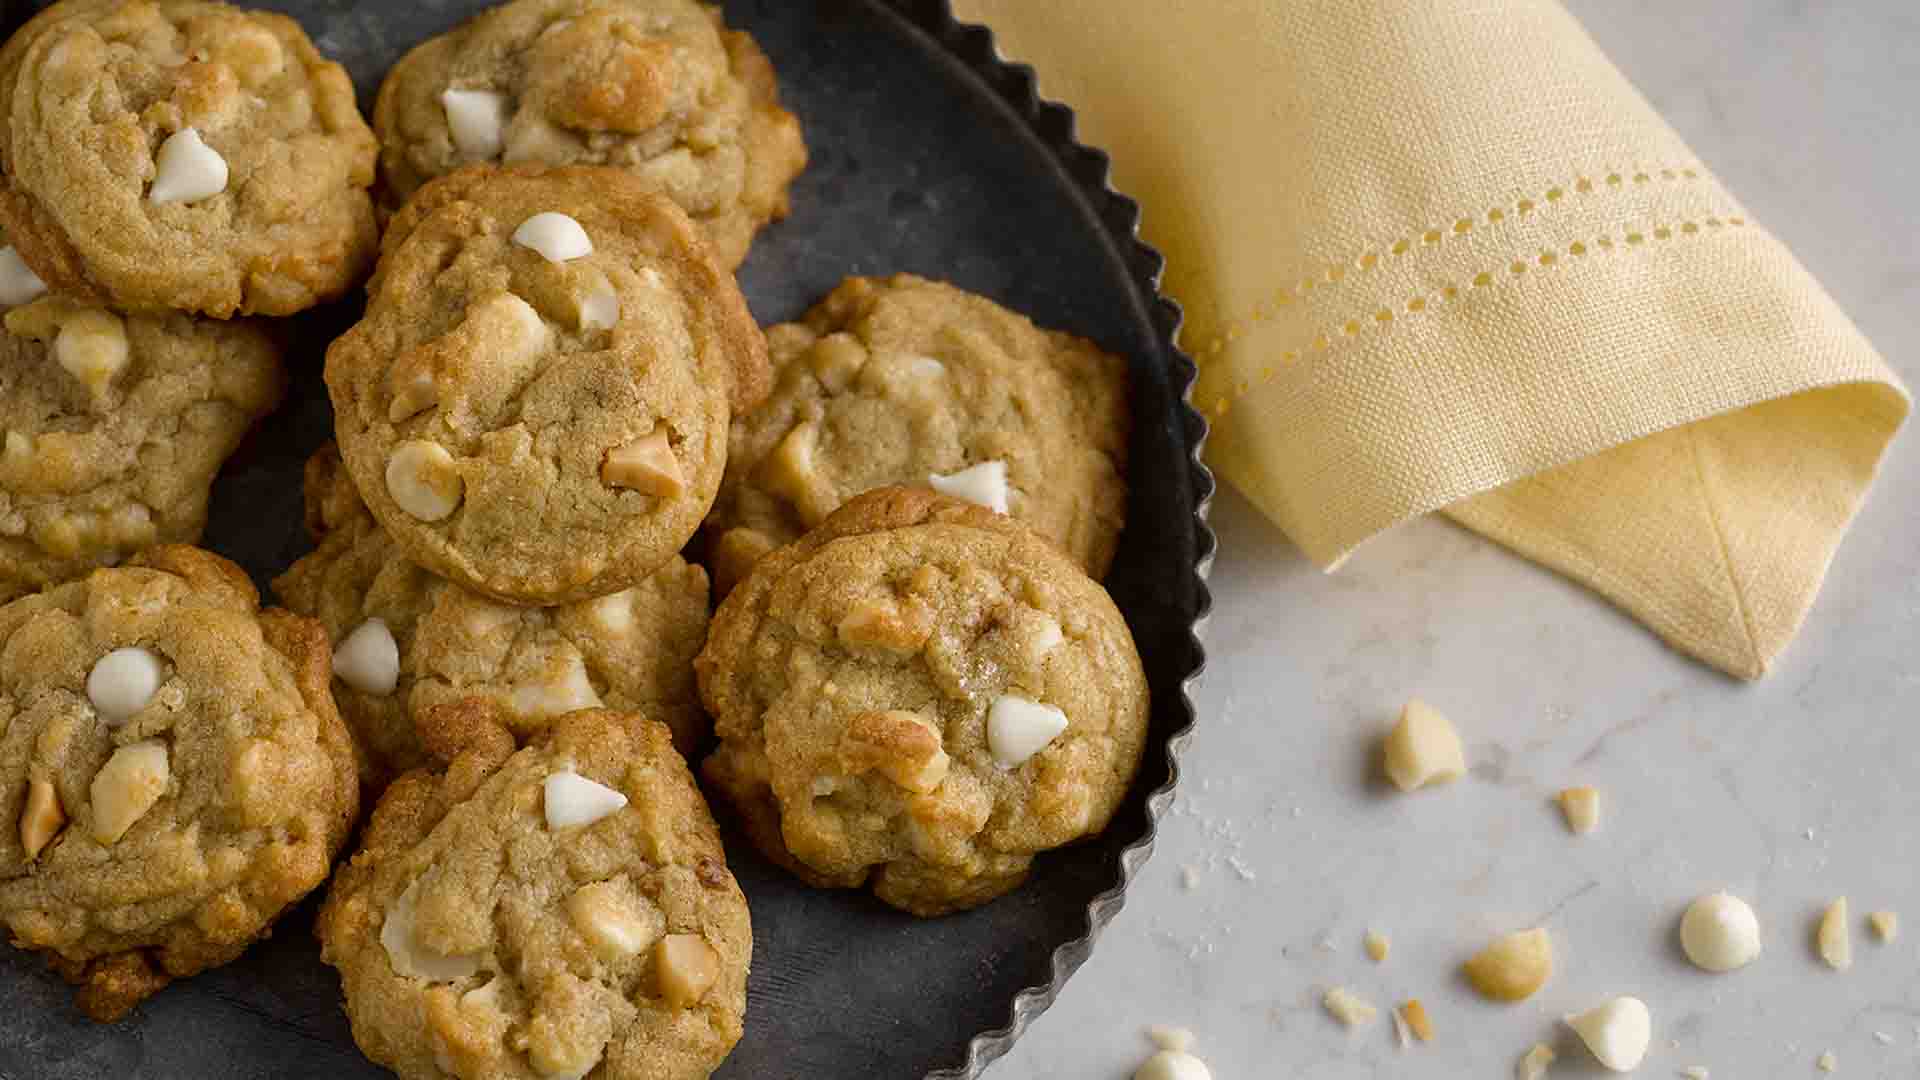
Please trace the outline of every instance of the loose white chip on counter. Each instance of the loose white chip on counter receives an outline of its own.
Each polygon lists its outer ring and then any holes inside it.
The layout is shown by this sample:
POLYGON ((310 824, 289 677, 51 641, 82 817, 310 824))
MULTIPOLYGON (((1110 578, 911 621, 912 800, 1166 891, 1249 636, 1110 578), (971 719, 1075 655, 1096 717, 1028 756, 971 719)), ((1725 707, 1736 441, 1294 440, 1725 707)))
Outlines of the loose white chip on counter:
POLYGON ((1585 835, 1592 832, 1598 827, 1600 819, 1600 803, 1599 792, 1591 786, 1580 786, 1561 790, 1556 797, 1570 831, 1577 835, 1585 835))
POLYGON ((1416 697, 1408 701, 1397 724, 1388 736, 1385 745, 1385 768, 1390 779, 1401 791, 1410 791, 1427 785, 1451 782, 1465 775, 1466 768, 1462 746, 1456 730, 1444 716, 1416 697))
POLYGON ((502 152, 507 98, 496 91, 448 89, 441 96, 452 139, 461 156, 468 161, 486 161, 497 157, 502 152))
POLYGON ((9 307, 28 303, 48 291, 44 281, 29 268, 12 245, 0 247, 0 305, 9 307))
POLYGON ((628 801, 624 794, 582 776, 571 770, 562 770, 549 775, 543 783, 545 817, 550 830, 594 823, 626 806, 628 801))
POLYGON ((1008 513, 1009 501, 1008 470, 1005 461, 995 460, 975 465, 948 475, 929 474, 928 483, 935 491, 971 502, 1003 514, 1008 513))
POLYGON ((1883 943, 1890 943, 1898 937, 1899 923, 1897 912, 1889 911, 1876 911, 1869 914, 1867 921, 1870 929, 1877 940, 1883 943))
POLYGON ((1849 923, 1849 907, 1847 898, 1843 896, 1833 901, 1823 914, 1817 929, 1817 945, 1820 956, 1835 971, 1844 971, 1851 967, 1852 959, 1851 934, 1849 923))
POLYGON ((1521 1058, 1516 1067, 1516 1080, 1543 1080, 1547 1075, 1550 1067, 1557 1059, 1557 1053, 1547 1044, 1536 1044, 1521 1058))
POLYGON ((422 521, 439 521, 451 515, 459 506, 464 496, 464 482, 449 451, 440 444, 423 440, 410 440, 398 444, 390 456, 385 473, 385 481, 389 493, 401 510, 422 521))
POLYGON ((1687 909, 1681 922, 1680 935, 1684 952, 1692 963, 1706 971, 1719 973, 1732 971, 1745 966, 1759 956, 1762 946, 1759 924, 1753 909, 1742 899, 1722 891, 1698 897, 1687 909))
POLYGON ((158 204, 196 202, 224 191, 229 179, 228 164, 222 156, 204 142, 195 128, 187 127, 171 135, 161 145, 155 157, 155 175, 148 194, 149 201, 158 204))
POLYGON ((418 942, 415 931, 417 892, 421 883, 416 879, 398 898, 383 920, 380 938, 394 973, 403 977, 423 979, 432 982, 452 982, 478 974, 481 957, 475 954, 448 955, 437 952, 418 942))
POLYGON ((1212 1072, 1202 1060, 1186 1051, 1169 1049, 1157 1052, 1133 1073, 1133 1080, 1212 1080, 1212 1072))
POLYGON ((595 249, 587 233, 577 220, 565 214, 549 211, 536 214, 524 221, 512 235, 513 242, 535 251, 552 263, 562 263, 592 254, 595 249))
POLYGON ((1369 1002, 1345 988, 1336 987, 1326 992, 1321 1003, 1328 1013, 1348 1028, 1369 1024, 1378 1017, 1378 1009, 1369 1002))
POLYGON ((332 654, 333 674, 357 691, 378 696, 389 696, 396 688, 399 672, 399 656, 397 643, 390 629, 382 619, 371 617, 346 636, 332 654))
POLYGON ((989 748, 998 765, 1005 769, 1018 767, 1044 748, 1068 728, 1068 717, 1057 708, 1015 695, 1003 694, 995 700, 989 711, 987 730, 989 748))
POLYGON ((161 660, 146 648, 131 646, 112 650, 94 664, 87 679, 86 690, 89 701, 109 727, 119 727, 148 704, 160 686, 162 674, 161 660))
POLYGON ((1566 1017, 1565 1021, 1578 1035, 1596 1059, 1605 1067, 1616 1072, 1629 1072, 1637 1068, 1644 1058, 1651 1040, 1651 1015, 1645 1003, 1632 996, 1621 996, 1610 1000, 1588 1011, 1566 1017))
POLYGON ((155 738, 118 747, 95 776, 90 785, 94 839, 105 844, 117 843, 130 827, 148 812, 164 793, 171 779, 168 750, 165 743, 155 738))

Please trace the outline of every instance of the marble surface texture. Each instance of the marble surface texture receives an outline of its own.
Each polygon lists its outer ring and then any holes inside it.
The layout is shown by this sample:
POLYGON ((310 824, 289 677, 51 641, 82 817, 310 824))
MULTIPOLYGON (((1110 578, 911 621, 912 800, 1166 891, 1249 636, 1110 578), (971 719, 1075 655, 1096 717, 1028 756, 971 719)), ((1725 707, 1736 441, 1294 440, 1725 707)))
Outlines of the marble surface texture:
MULTIPOLYGON (((1217 604, 1182 790, 1152 861, 1091 959, 991 1077, 1126 1078, 1147 1054, 1146 1024, 1187 1025, 1216 1078, 1507 1077, 1529 1044, 1560 1039, 1557 1017, 1613 994, 1636 993, 1652 1006, 1656 1041, 1640 1075, 1670 1077, 1692 1064, 1733 1080, 1821 1075, 1815 1061, 1831 1050, 1842 1078, 1920 1076, 1920 513, 1920 457, 1908 432, 1894 448, 1801 636, 1767 680, 1743 686, 1682 658, 1592 595, 1441 520, 1423 521, 1373 542, 1337 576, 1323 576, 1231 490, 1214 505, 1222 552, 1211 576, 1217 604), (1473 775, 1450 788, 1397 797, 1373 777, 1376 742, 1410 692, 1426 697, 1454 717, 1467 741, 1473 775), (1763 921, 1765 953, 1750 969, 1717 978, 1690 969, 1677 947, 1676 922, 1692 896, 1724 887, 1751 900, 1763 921), (1459 962, 1494 934, 1542 923, 1554 932, 1560 969, 1544 992, 1516 1007, 1479 1002, 1456 975, 1459 962), (1893 945, 1872 944, 1856 921, 1856 965, 1843 975, 1822 967, 1811 944, 1818 911, 1844 893, 1856 911, 1902 910, 1909 932, 1893 945), (1400 1051, 1386 1022, 1348 1033, 1321 1012, 1320 993, 1343 984, 1382 1006, 1418 995, 1439 1030, 1434 1043, 1400 1051), (1578 782, 1602 788, 1607 819, 1597 835, 1570 837, 1549 796, 1578 782), (1389 961, 1372 964, 1360 945, 1369 927, 1392 936, 1389 961)), ((1911 0, 1572 0, 1591 32, 1765 225, 1780 233, 1914 387, 1920 377, 1920 7, 1911 0)), ((1553 1076, 1600 1075, 1585 1055, 1565 1051, 1553 1076)))

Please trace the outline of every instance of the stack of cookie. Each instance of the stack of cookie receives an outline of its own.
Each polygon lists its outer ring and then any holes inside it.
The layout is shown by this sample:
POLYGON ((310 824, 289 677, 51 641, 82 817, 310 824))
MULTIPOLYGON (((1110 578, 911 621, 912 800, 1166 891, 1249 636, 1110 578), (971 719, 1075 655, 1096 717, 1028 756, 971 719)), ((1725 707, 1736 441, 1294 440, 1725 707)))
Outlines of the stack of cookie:
POLYGON ((816 887, 868 888, 890 905, 927 917, 983 904, 1020 884, 1036 854, 1102 831, 1129 787, 1147 736, 1147 685, 1126 624, 1100 585, 1125 520, 1125 362, 957 288, 911 276, 847 280, 799 323, 759 330, 732 274, 760 228, 783 215, 806 149, 757 46, 697 0, 515 0, 413 50, 388 74, 368 130, 344 78, 289 20, 204 0, 61 0, 0 50, 0 220, 17 246, 0 253, 0 299, 12 301, 0 395, 0 599, 39 590, 0 609, 0 809, 19 816, 18 837, 0 837, 0 920, 77 982, 89 1013, 113 1019, 172 978, 230 960, 327 874, 363 799, 373 805, 356 855, 337 872, 317 927, 363 1050, 403 1076, 705 1077, 740 1038, 751 946, 747 909, 688 758, 765 855, 816 887), (217 555, 155 542, 197 540, 213 475, 249 424, 275 406, 281 385, 270 333, 235 316, 288 314, 342 293, 370 269, 365 315, 326 351, 336 438, 307 462, 307 525, 318 546, 273 583, 290 611, 262 610, 243 574, 217 555), (382 231, 369 194, 378 148, 382 231), (726 599, 709 622, 709 569, 726 599))

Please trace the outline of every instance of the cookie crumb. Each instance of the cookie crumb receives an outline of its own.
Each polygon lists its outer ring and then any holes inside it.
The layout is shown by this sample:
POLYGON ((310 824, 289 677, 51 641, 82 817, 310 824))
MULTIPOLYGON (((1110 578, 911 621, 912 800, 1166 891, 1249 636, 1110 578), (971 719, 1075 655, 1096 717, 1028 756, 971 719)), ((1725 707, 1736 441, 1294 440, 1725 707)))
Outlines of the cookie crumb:
POLYGON ((1187 891, 1192 891, 1197 888, 1200 883, 1200 876, 1196 867, 1189 865, 1182 868, 1180 877, 1181 887, 1187 891))
POLYGON ((1388 958, 1391 944, 1390 939, 1384 934, 1370 929, 1364 939, 1364 947, 1367 954, 1375 963, 1382 963, 1388 958))
POLYGON ((1547 1074, 1551 1065, 1557 1060, 1557 1053, 1547 1044, 1535 1044, 1520 1060, 1516 1067, 1516 1080, 1542 1080, 1547 1074))
POLYGON ((1598 789, 1589 786, 1566 788, 1559 792, 1556 797, 1569 830, 1576 835, 1586 835, 1596 830, 1600 822, 1600 801, 1598 789))
POLYGON ((1876 940, 1882 943, 1890 943, 1898 939, 1899 923, 1897 912, 1883 910, 1870 913, 1867 919, 1869 928, 1876 940))
POLYGON ((1852 961, 1851 934, 1850 930, 1847 898, 1842 896, 1831 903, 1822 916, 1817 928, 1816 941, 1819 954, 1828 966, 1837 971, 1845 971, 1850 968, 1852 961))
POLYGON ((1321 1002, 1326 1011, 1345 1026, 1351 1029, 1372 1023, 1378 1017, 1378 1010, 1369 1002, 1344 988, 1336 987, 1326 992, 1321 1002))

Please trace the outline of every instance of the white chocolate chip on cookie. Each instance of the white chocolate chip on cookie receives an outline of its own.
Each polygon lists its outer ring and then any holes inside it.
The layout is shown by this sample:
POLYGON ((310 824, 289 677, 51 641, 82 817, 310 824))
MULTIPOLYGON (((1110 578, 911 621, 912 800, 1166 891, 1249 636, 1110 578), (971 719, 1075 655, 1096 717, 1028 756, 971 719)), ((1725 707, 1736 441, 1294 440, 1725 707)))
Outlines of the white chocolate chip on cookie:
POLYGON ((680 494, 685 488, 684 474, 670 444, 667 431, 662 427, 657 426, 646 435, 608 451, 601 467, 602 480, 610 486, 629 489, 657 497, 671 497, 680 494))
POLYGON ((655 964, 660 993, 672 1008, 685 1008, 700 1001, 717 980, 719 972, 718 957, 712 947, 699 934, 669 934, 655 945, 655 964))
POLYGON ((996 699, 989 710, 987 732, 989 748, 997 764, 1003 768, 1016 768, 1041 751, 1066 730, 1069 724, 1067 716, 1060 709, 1011 694, 1003 694, 996 699))
POLYGON ((816 467, 814 457, 818 441, 818 428, 812 421, 797 424, 789 430, 772 452, 760 465, 760 482, 770 492, 787 500, 809 529, 826 518, 838 505, 830 486, 820 475, 816 467))
POLYGON ((220 154, 205 143, 196 128, 186 127, 168 137, 161 145, 155 157, 155 175, 147 197, 155 204, 194 203, 220 193, 226 189, 229 177, 228 164, 220 154))
POLYGON ((405 513, 424 521, 440 521, 451 515, 460 504, 464 491, 464 483, 449 452, 439 444, 422 440, 410 440, 397 445, 388 461, 385 476, 388 493, 405 513))
POLYGON ((98 397, 129 364, 129 345, 124 323, 120 317, 103 309, 86 308, 75 310, 63 319, 53 343, 53 354, 57 363, 98 397))
POLYGON ((67 820, 56 790, 50 781, 36 778, 30 781, 28 795, 19 825, 21 840, 26 859, 31 862, 59 832, 67 820))
POLYGON ((92 832, 95 839, 104 844, 117 843, 130 827, 148 812, 165 791, 171 778, 167 746, 159 740, 145 740, 118 748, 94 777, 90 789, 93 818, 92 832))
POLYGON ((160 658, 145 648, 131 646, 113 650, 94 663, 88 675, 86 690, 89 701, 109 727, 118 727, 147 706, 160 686, 163 670, 160 658))
POLYGON ((535 251, 552 263, 561 263, 591 255, 594 249, 590 238, 578 221, 565 214, 549 211, 533 215, 521 224, 512 235, 512 242, 535 251))
POLYGON ((548 827, 555 830, 581 825, 589 825, 625 807, 628 801, 627 795, 582 776, 570 769, 551 773, 543 782, 544 812, 548 827))
POLYGON ((46 284, 24 261, 12 245, 0 247, 0 306, 11 307, 28 303, 47 292, 46 284))
POLYGON ((585 289, 578 298, 576 315, 579 330, 600 330, 613 328, 619 321, 621 310, 619 297, 614 287, 604 274, 596 270, 591 275, 585 289))
POLYGON ((381 942, 394 973, 403 977, 423 979, 432 982, 452 982, 478 974, 481 957, 473 954, 446 955, 433 951, 418 940, 415 930, 417 895, 420 884, 416 879, 397 899, 384 918, 380 935, 381 942))
POLYGON ((380 696, 391 695, 397 684, 400 666, 398 645, 385 620, 371 617, 346 636, 334 651, 332 658, 333 674, 359 692, 380 696))
POLYGON ((503 133, 506 121, 506 97, 500 93, 487 90, 450 89, 442 93, 441 100, 453 142, 463 159, 470 162, 487 161, 499 156, 503 147, 503 133))
POLYGON ((440 393, 438 382, 431 367, 425 364, 406 366, 396 364, 390 375, 391 398, 388 410, 388 420, 395 424, 439 404, 440 393))
POLYGON ((1007 464, 1003 461, 995 460, 974 465, 952 474, 929 474, 928 485, 940 493, 969 501, 1002 514, 1009 512, 1009 489, 1007 464))
POLYGON ((601 957, 611 963, 639 954, 654 944, 664 928, 664 918, 658 909, 638 898, 631 888, 620 882, 608 880, 582 886, 566 899, 566 910, 573 925, 601 957))

